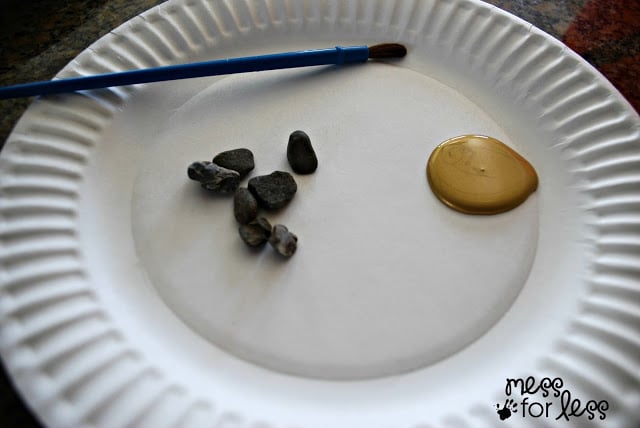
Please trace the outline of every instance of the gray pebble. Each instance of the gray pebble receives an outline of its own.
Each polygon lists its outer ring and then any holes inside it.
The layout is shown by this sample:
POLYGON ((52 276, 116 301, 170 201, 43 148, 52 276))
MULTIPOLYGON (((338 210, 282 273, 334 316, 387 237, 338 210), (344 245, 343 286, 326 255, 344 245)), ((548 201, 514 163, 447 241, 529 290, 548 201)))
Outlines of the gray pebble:
POLYGON ((297 185, 290 173, 280 171, 276 171, 268 175, 258 176, 249 180, 248 184, 248 188, 258 201, 259 205, 267 209, 272 210, 281 208, 288 204, 295 194, 297 190, 297 185))
POLYGON ((213 192, 223 194, 233 193, 239 186, 241 178, 239 173, 233 170, 224 168, 214 163, 206 161, 194 162, 188 167, 188 174, 189 178, 200 182, 202 187, 213 192))
POLYGON ((298 239, 296 235, 290 232, 286 226, 279 224, 273 227, 269 241, 273 248, 280 254, 286 257, 290 257, 296 252, 298 239))
POLYGON ((239 187, 234 194, 234 204, 233 206, 235 219, 241 224, 246 224, 255 219, 258 212, 258 205, 257 201, 251 192, 246 187, 239 187))
POLYGON ((188 170, 188 176, 191 180, 200 181, 204 178, 206 173, 205 168, 212 163, 208 161, 197 161, 189 165, 188 170))
POLYGON ((245 177, 249 172, 253 170, 255 166, 253 153, 249 149, 243 148, 230 150, 219 153, 213 158, 213 162, 222 167, 236 171, 240 174, 241 177, 245 177))
POLYGON ((266 243, 269 238, 270 238, 272 229, 270 223, 263 217, 259 217, 247 224, 244 224, 239 227, 239 233, 243 241, 249 246, 256 247, 266 243))
POLYGON ((287 147, 287 158, 293 171, 299 174, 309 174, 314 172, 318 166, 318 160, 308 135, 299 129, 290 135, 287 147))

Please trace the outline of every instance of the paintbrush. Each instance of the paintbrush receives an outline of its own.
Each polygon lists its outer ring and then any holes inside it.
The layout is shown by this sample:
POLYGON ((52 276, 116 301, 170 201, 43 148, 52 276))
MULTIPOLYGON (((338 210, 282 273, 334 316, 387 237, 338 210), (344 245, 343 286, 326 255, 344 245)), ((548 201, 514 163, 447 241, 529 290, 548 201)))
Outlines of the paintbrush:
POLYGON ((127 85, 219 75, 323 65, 339 65, 347 63, 362 63, 372 59, 400 58, 406 56, 406 49, 402 44, 387 43, 371 46, 352 46, 281 53, 190 63, 80 77, 28 83, 4 87, 0 87, 0 99, 24 97, 127 85))

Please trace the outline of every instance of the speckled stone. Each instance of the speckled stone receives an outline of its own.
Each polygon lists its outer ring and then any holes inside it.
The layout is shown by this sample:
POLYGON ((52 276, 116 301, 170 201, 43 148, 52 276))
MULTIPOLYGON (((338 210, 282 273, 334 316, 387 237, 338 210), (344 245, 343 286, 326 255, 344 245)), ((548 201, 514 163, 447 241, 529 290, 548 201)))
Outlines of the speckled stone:
POLYGON ((268 175, 257 176, 249 180, 248 187, 257 200, 260 206, 269 210, 273 210, 281 208, 287 205, 295 195, 297 189, 297 185, 291 174, 281 171, 276 171, 268 175))
POLYGON ((248 223, 256 218, 258 213, 258 202, 250 191, 244 187, 240 187, 235 191, 233 204, 234 208, 234 216, 237 222, 241 224, 245 224, 248 223))
POLYGON ((240 148, 222 152, 216 155, 213 159, 214 163, 225 168, 237 171, 241 177, 245 177, 249 172, 253 170, 255 166, 253 153, 248 149, 244 148, 240 148))

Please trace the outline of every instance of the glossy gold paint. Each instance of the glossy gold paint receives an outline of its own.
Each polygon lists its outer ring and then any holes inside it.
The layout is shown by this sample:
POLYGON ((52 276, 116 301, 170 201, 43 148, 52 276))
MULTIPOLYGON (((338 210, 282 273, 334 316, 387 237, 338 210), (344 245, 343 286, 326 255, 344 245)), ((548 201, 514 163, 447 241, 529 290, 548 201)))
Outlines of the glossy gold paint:
POLYGON ((454 210, 469 214, 491 215, 508 211, 523 203, 538 187, 538 178, 535 170, 529 162, 512 149, 495 138, 479 135, 464 135, 447 140, 434 149, 427 163, 427 176, 430 187, 439 200, 454 210))

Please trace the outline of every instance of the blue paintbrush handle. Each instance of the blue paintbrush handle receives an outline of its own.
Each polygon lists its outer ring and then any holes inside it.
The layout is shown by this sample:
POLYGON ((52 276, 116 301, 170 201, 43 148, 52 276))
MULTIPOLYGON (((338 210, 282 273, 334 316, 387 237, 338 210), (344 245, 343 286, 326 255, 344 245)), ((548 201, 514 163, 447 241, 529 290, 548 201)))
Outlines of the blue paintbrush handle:
POLYGON ((263 55, 167 66, 73 78, 21 84, 0 88, 0 99, 15 98, 109 87, 208 76, 311 66, 360 62, 366 62, 369 56, 369 50, 367 46, 350 46, 263 55))

